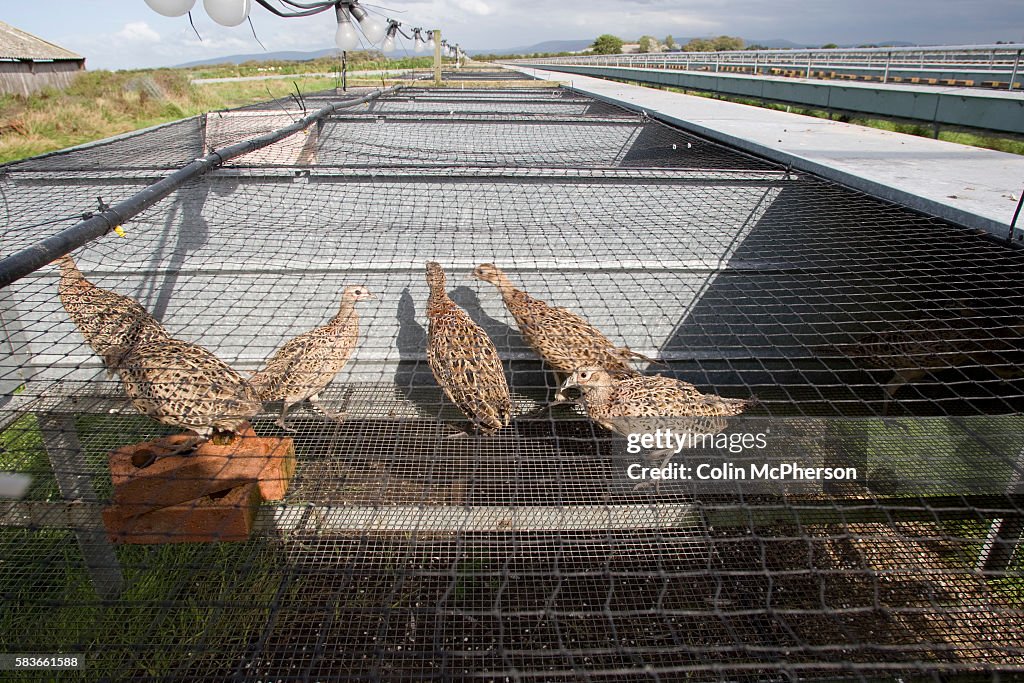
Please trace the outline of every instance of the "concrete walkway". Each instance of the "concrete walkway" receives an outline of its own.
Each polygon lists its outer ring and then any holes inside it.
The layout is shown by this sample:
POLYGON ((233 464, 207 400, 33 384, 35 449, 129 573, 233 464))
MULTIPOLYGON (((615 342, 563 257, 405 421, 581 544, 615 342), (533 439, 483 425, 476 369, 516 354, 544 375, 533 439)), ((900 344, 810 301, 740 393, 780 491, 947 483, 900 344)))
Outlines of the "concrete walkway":
MULTIPOLYGON (((523 67, 507 67, 546 80, 561 81, 594 98, 639 111, 707 137, 829 179, 910 208, 1006 238, 1024 185, 1024 156, 995 151, 757 107, 613 82, 606 80, 523 67)), ((1017 221, 1014 241, 1024 240, 1024 214, 1017 221)))

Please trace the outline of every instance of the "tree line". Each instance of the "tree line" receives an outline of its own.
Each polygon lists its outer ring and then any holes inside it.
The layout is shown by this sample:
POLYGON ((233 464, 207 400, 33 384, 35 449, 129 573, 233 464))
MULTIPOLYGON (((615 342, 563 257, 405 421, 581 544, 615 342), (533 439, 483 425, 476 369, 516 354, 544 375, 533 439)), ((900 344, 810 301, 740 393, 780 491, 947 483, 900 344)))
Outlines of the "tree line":
MULTIPOLYGON (((645 35, 639 39, 639 53, 659 52, 665 50, 678 50, 690 52, 702 52, 740 50, 745 48, 745 42, 742 38, 723 35, 711 38, 695 38, 680 46, 670 34, 660 41, 655 36, 645 35)), ((620 54, 625 43, 620 37, 609 34, 604 34, 595 39, 590 50, 595 54, 620 54)))

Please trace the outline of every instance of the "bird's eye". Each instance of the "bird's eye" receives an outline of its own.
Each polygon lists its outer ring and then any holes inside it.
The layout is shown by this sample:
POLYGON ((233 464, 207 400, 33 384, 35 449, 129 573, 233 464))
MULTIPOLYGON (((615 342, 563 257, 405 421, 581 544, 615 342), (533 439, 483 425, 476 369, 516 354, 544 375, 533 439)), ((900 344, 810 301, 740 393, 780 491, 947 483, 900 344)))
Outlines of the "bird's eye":
POLYGON ((584 380, 589 379, 589 378, 591 374, 588 370, 584 372, 580 373, 580 378, 584 380))

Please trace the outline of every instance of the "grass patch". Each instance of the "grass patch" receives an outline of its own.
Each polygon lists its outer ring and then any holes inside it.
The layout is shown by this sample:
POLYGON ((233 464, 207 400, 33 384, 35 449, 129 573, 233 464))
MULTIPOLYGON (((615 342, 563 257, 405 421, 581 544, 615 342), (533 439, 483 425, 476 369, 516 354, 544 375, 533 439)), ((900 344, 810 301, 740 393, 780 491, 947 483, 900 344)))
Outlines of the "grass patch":
MULTIPOLYGON (((0 613, 0 649, 6 652, 53 652, 86 654, 86 680, 127 680, 137 676, 168 676, 181 666, 224 657, 226 651, 240 656, 267 623, 273 599, 286 575, 276 549, 261 539, 245 543, 126 546, 117 549, 127 588, 117 600, 102 602, 95 596, 72 532, 56 531, 0 530, 0 584, 5 608, 0 613)), ((219 669, 233 668, 227 662, 220 662, 219 669)))
MULTIPOLYGON (((246 65, 205 70, 167 69, 127 71, 89 71, 79 74, 65 90, 46 89, 29 97, 0 95, 0 163, 5 163, 212 111, 248 105, 294 94, 296 90, 307 93, 339 87, 339 76, 310 76, 305 74, 332 72, 338 66, 332 60, 333 68, 312 69, 313 63, 291 63, 295 78, 197 84, 191 82, 193 78, 267 74, 246 65)), ((349 68, 413 68, 425 59, 411 60, 349 62, 349 68)), ((381 78, 348 78, 349 87, 382 87, 381 78)))
MULTIPOLYGON (((190 78, 197 79, 262 76, 275 75, 292 75, 334 73, 340 69, 340 57, 334 56, 301 61, 283 61, 279 60, 261 61, 251 61, 239 64, 222 64, 190 68, 187 72, 190 78)), ((433 56, 388 59, 376 52, 368 52, 357 51, 347 53, 347 67, 348 71, 408 69, 421 69, 433 67, 433 56)))
MULTIPOLYGON (((230 669, 231 665, 222 661, 227 651, 240 656, 267 623, 274 596, 287 576, 277 548, 262 538, 245 543, 142 545, 118 546, 116 553, 123 570, 126 589, 118 599, 104 602, 95 595, 74 532, 56 529, 0 529, 0 651, 34 653, 51 652, 86 654, 86 670, 67 676, 84 680, 124 680, 145 676, 172 677, 181 666, 199 666, 211 659, 213 668, 230 669)), ((110 498, 110 484, 105 465, 107 452, 115 446, 165 434, 165 428, 143 416, 88 415, 77 418, 76 424, 87 467, 101 500, 110 498)), ((37 418, 27 414, 0 435, 0 468, 34 475, 29 500, 56 500, 61 499, 45 452, 37 418)))

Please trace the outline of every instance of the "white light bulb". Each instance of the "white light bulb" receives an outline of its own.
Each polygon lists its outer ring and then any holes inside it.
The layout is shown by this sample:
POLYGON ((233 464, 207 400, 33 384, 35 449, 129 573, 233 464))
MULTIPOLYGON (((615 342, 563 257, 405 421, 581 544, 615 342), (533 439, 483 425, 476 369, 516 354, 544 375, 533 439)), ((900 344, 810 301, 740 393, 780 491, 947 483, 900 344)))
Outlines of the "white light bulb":
POLYGON ((245 21, 249 14, 252 0, 203 0, 204 9, 213 21, 223 26, 230 27, 236 26, 245 21))
POLYGON ((428 34, 428 38, 426 42, 426 48, 430 51, 434 50, 435 45, 433 37, 433 33, 432 32, 428 34))
POLYGON ((389 34, 384 40, 381 46, 382 51, 386 53, 395 50, 395 40, 394 36, 389 34))
POLYGON ((374 43, 378 43, 384 38, 387 31, 387 26, 380 20, 375 17, 367 15, 359 22, 361 30, 369 42, 374 43))
POLYGON ((344 51, 349 51, 359 47, 359 37, 353 25, 350 21, 339 22, 335 37, 335 41, 338 47, 344 51))
POLYGON ((176 17, 184 15, 191 10, 195 3, 195 0, 145 0, 146 4, 154 11, 164 16, 171 17, 176 17))
POLYGON ((425 43, 422 39, 419 33, 416 33, 414 40, 414 51, 418 53, 424 50, 425 43))

